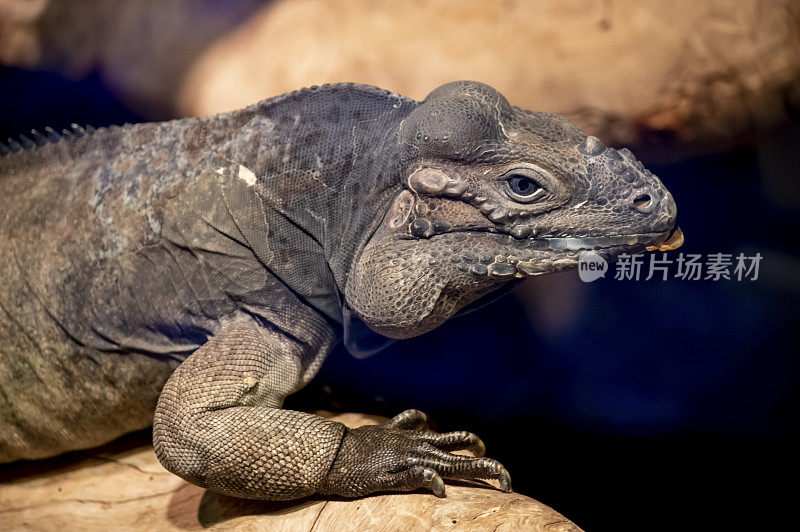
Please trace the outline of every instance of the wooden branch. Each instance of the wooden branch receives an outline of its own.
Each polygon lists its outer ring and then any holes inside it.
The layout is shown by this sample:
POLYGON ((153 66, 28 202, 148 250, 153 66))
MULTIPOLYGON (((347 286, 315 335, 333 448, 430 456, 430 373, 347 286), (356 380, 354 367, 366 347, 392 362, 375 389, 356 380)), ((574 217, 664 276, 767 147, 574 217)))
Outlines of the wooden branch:
MULTIPOLYGON (((245 500, 219 495, 187 483, 161 468, 145 435, 138 438, 48 461, 13 464, 0 468, 0 522, 3 530, 51 531, 56 530, 198 530, 204 528, 234 530, 487 530, 499 529, 558 532, 579 531, 578 527, 550 508, 532 499, 516 493, 505 494, 490 487, 462 484, 447 484, 447 498, 440 499, 423 492, 377 495, 355 500, 316 498, 277 503, 245 500)), ((379 418, 355 414, 343 414, 333 418, 353 426, 380 422, 379 418)))

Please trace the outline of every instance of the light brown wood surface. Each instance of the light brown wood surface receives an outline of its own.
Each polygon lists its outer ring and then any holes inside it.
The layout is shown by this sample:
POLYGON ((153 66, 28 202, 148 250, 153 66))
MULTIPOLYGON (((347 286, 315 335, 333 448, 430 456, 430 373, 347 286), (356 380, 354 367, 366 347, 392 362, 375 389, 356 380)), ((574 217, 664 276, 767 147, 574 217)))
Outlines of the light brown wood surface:
POLYGON ((555 0, 486 2, 482 0, 423 0, 401 3, 367 0, 294 1, 280 0, 260 9, 246 22, 198 54, 184 79, 179 96, 180 109, 187 114, 207 114, 241 107, 266 96, 308 85, 334 81, 355 81, 377 85, 419 100, 440 84, 459 79, 480 80, 496 88, 514 104, 531 110, 561 113, 610 144, 668 144, 672 154, 676 145, 717 146, 785 120, 787 107, 800 105, 800 3, 782 0, 675 0, 667 2, 643 2, 639 0, 555 0))
MULTIPOLYGON (((40 463, 13 464, 0 469, 0 531, 138 530, 290 530, 294 531, 357 530, 521 530, 557 532, 580 531, 578 527, 552 509, 524 495, 502 492, 487 486, 448 483, 446 499, 439 499, 428 493, 383 494, 353 500, 317 498, 277 503, 243 500, 219 495, 192 485, 164 470, 158 462, 150 445, 140 436, 137 441, 128 441, 40 463)), ((351 426, 374 423, 380 419, 358 414, 344 414, 334 418, 351 426)))

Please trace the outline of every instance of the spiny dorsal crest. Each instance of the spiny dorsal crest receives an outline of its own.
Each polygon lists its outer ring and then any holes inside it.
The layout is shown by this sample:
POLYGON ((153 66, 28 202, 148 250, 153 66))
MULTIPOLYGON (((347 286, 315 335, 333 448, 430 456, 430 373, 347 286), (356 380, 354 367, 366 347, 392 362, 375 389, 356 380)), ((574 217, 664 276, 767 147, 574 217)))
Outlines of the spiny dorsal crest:
POLYGON ((58 143, 61 139, 80 138, 97 130, 94 127, 89 125, 83 127, 73 122, 70 129, 63 129, 60 134, 50 127, 46 127, 43 134, 35 129, 31 129, 31 137, 21 134, 18 139, 8 138, 5 144, 0 141, 0 157, 25 150, 31 149, 51 143, 58 143))

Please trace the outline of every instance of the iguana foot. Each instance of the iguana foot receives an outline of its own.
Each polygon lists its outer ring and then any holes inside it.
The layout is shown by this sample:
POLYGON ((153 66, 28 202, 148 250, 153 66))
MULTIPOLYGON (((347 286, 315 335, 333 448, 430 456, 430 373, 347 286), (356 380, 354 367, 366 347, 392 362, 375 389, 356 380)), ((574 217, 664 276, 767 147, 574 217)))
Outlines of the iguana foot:
POLYGON ((497 479, 503 492, 511 492, 511 479, 505 468, 497 460, 482 457, 486 447, 474 433, 460 431, 440 434, 427 429, 425 414, 417 410, 407 410, 381 425, 366 426, 346 430, 338 454, 326 478, 322 493, 354 497, 380 491, 407 491, 423 488, 429 489, 438 497, 445 497, 445 487, 442 478, 457 479, 497 479), (471 450, 477 457, 455 455, 448 451, 471 450))

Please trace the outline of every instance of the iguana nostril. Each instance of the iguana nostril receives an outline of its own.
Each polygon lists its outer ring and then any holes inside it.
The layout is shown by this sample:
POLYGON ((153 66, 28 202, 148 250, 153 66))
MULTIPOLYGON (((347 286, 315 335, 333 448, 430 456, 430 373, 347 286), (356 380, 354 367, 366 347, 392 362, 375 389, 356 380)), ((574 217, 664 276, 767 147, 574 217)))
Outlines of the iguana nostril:
POLYGON ((646 193, 638 195, 634 198, 632 204, 632 208, 637 211, 646 214, 651 213, 655 206, 655 203, 651 195, 646 193))

